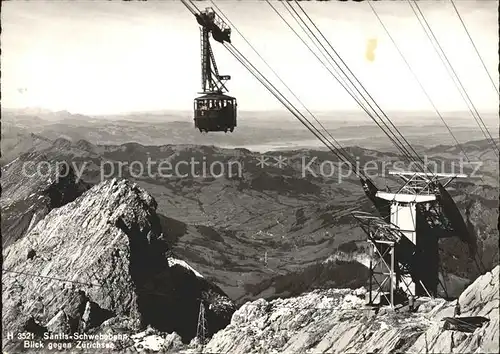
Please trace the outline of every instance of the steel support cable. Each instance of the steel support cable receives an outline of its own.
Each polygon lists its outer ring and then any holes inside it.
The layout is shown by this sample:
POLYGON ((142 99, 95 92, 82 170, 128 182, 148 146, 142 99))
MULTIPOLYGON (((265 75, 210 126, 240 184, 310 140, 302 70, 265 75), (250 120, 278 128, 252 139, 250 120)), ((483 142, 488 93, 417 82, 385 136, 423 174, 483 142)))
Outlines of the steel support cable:
MULTIPOLYGON (((414 2, 419 14, 422 18, 418 16, 417 12, 409 0, 407 0, 418 21, 439 57, 443 65, 452 79, 455 86, 466 103, 471 114, 475 120, 484 136, 488 139, 489 132, 486 127, 476 108, 467 93, 462 83, 440 44, 419 6, 414 2), (483 126, 480 125, 482 121, 483 126)), ((498 148, 490 135, 491 140, 495 147, 494 152, 497 153, 498 148)))
MULTIPOLYGON (((21 275, 28 277, 28 276, 36 278, 46 279, 54 281, 84 285, 91 287, 96 287, 103 288, 103 286, 99 284, 95 284, 82 282, 73 281, 73 280, 56 277, 43 276, 39 274, 28 273, 24 272, 2 269, 2 272, 14 274, 21 275)), ((143 294, 152 295, 158 296, 171 297, 171 293, 147 290, 143 288, 136 288, 136 290, 139 295, 143 294)), ((328 308, 322 307, 306 306, 301 308, 302 310, 307 309, 337 310, 338 309, 335 307, 328 308)), ((355 313, 359 311, 359 309, 344 309, 340 311, 342 311, 345 313, 355 313)), ((247 302, 246 306, 253 306, 253 304, 247 302)), ((296 307, 290 307, 288 308, 296 310, 296 307)), ((67 303, 71 300, 67 300, 66 303, 67 303)), ((268 268, 272 271, 272 269, 268 268)), ((283 275, 283 274, 277 273, 283 275)))
POLYGON ((198 14, 201 13, 201 12, 194 2, 192 1, 194 0, 188 0, 189 2, 194 8, 197 12, 198 14))
MULTIPOLYGON (((413 70, 401 51, 385 25, 376 11, 372 4, 368 0, 368 3, 383 28, 407 66, 417 82, 429 101, 440 118, 459 147, 463 153, 469 163, 472 163, 466 152, 461 145, 440 113, 413 70)), ((456 12, 460 19, 480 59, 490 78, 491 79, 485 65, 476 48, 455 6, 452 0, 450 0, 454 7, 456 12)), ((482 273, 481 268, 478 263, 478 259, 482 263, 481 259, 476 249, 474 256, 472 256, 477 268, 482 273)), ((424 27, 424 31, 430 40, 430 38, 427 32, 424 27)), ((425 20, 424 14, 419 10, 419 11, 425 20)), ((437 38, 433 35, 434 38, 438 44, 437 38)), ((417 14, 416 14, 414 9, 412 8, 413 11, 418 18, 417 14)), ((430 31, 431 31, 430 27, 426 21, 430 31)), ((422 23, 419 18, 420 25, 422 23)), ((485 181, 484 180, 481 176, 481 180, 485 181)), ((444 56, 444 50, 443 53, 444 56)))
MULTIPOLYGON (((401 133, 398 129, 392 122, 386 114, 369 93, 364 86, 350 69, 335 49, 310 17, 303 8, 300 3, 295 0, 295 2, 299 8, 316 30, 333 52, 347 70, 351 75, 356 82, 364 92, 374 104, 395 130, 403 140, 412 150, 416 157, 423 163, 423 161, 418 155, 401 133)), ((313 34, 314 36, 328 54, 333 61, 340 67, 338 63, 332 56, 329 51, 326 50, 320 40, 313 34)), ((301 19, 308 29, 309 28, 305 22, 295 10, 294 11, 301 19)), ((381 119, 380 115, 376 114, 384 123, 384 125, 388 125, 381 119)), ((395 134, 391 130, 391 133, 395 134)), ((345 74, 343 70, 341 71, 345 74)))
MULTIPOLYGON (((446 122, 428 93, 409 63, 392 36, 382 20, 371 3, 372 0, 367 1, 373 12, 376 17, 393 44, 396 49, 403 60, 424 94, 443 123, 452 137, 456 144, 460 149, 469 163, 472 163, 467 153, 454 134, 449 126, 446 122)), ((484 182, 484 178, 480 177, 483 182, 484 182)))
MULTIPOLYGON (((411 157, 406 156, 405 153, 405 149, 401 148, 400 149, 405 157, 410 161, 412 160, 411 157)), ((424 167, 427 167, 421 158, 422 166, 419 166, 425 174, 425 170, 424 167)), ((395 200, 396 196, 396 193, 393 198, 392 201, 387 201, 387 203, 385 203, 385 206, 387 206, 391 204, 395 200)), ((384 130, 372 116, 367 111, 367 113, 375 122, 381 129, 385 132, 384 130)), ((390 136, 386 133, 386 134, 393 143, 397 146, 398 146, 397 143, 392 140, 390 136)), ((286 20, 278 13, 283 20, 284 22, 288 24, 286 20)), ((431 173, 429 174, 435 175, 430 170, 428 167, 427 170, 431 173)), ((290 26, 292 30, 293 31, 298 35, 292 27, 289 24, 289 28, 290 26)), ((319 41, 315 35, 316 40, 319 42, 319 41)), ((407 141, 407 143, 411 148, 411 146, 407 141)), ((417 155, 415 151, 415 154, 418 158, 418 153, 417 155)), ((304 24, 307 28, 307 24, 304 23, 304 24)), ((326 50, 323 45, 323 48, 326 52, 326 50)), ((314 24, 310 18, 310 21, 314 24)), ((305 13, 305 12, 303 9, 302 11, 305 13)), ((340 67, 339 65, 339 69, 341 70, 340 67)), ((299 16, 296 12, 297 16, 299 16)), ((333 58, 331 59, 335 61, 333 58)), ((301 38, 300 35, 299 38, 301 38)), ((310 37, 309 38, 312 40, 310 37)), ((344 65, 346 66, 345 63, 344 65)), ((360 94, 362 95, 361 92, 360 94)), ((401 133, 400 134, 402 137, 401 133)), ((293 17, 293 14, 292 15, 293 17)), ((300 26, 300 23, 299 24, 300 26)), ((310 29, 309 30, 310 32, 310 29)), ((318 30, 319 32, 319 29, 318 30)), ((347 78, 347 75, 346 76, 347 78)), ((354 87, 354 84, 353 85, 354 87)), ((379 117, 380 119, 380 116, 379 117)), ((397 128, 396 129, 397 131, 397 128)), ((404 137, 403 138, 404 140, 404 137)))
MULTIPOLYGON (((303 39, 287 21, 281 15, 271 4, 270 5, 277 13, 288 26, 299 38, 317 58, 324 66, 323 62, 316 54, 303 39)), ((332 75, 351 95, 365 111, 375 122, 383 131, 385 131, 371 115, 367 110, 357 99, 339 80, 329 69, 325 66, 332 75)), ((395 200, 396 194, 392 201, 387 201, 384 206, 388 206, 395 200)), ((314 40, 308 35, 310 39, 314 44, 314 40)), ((320 50, 316 44, 316 46, 323 55, 325 54, 320 50)), ((411 158, 404 156, 410 161, 411 161, 411 158)), ((342 78, 345 84, 345 79, 338 74, 342 78)), ((331 66, 335 69, 335 67, 330 63, 331 66)), ((329 62, 327 57, 325 61, 329 62)), ((303 29, 300 23, 297 21, 301 27, 303 29)), ((392 137, 388 136, 390 140, 392 137)), ((291 13, 292 17, 294 15, 291 13)), ((308 33, 305 31, 306 35, 308 33)), ((396 146, 398 145, 394 142, 396 146)))
POLYGON ((190 0, 189 1, 189 2, 186 0, 181 0, 181 1, 190 12, 195 16, 199 14, 199 11, 195 4, 190 0), (192 8, 193 6, 194 8, 194 9, 192 8))
POLYGON ((480 256, 479 255, 477 248, 474 252, 473 259, 480 274, 484 274, 485 270, 485 267, 480 256), (481 267, 480 265, 481 263, 481 267))
MULTIPOLYGON (((326 59, 326 60, 340 78, 340 80, 331 70, 318 56, 315 52, 309 45, 295 30, 273 6, 268 2, 269 4, 278 15, 285 23, 306 46, 311 52, 339 83, 351 96, 358 104, 374 121, 380 128, 381 130, 385 132, 394 144, 398 147, 397 143, 392 140, 390 135, 384 131, 384 129, 377 121, 368 110, 355 95, 348 87, 348 85, 345 80, 337 71, 334 65, 331 64, 328 59, 322 51, 318 47, 316 43, 316 46, 319 51, 326 59)), ((400 149, 404 157, 409 161, 411 161, 411 158, 405 154, 404 150, 400 149)), ((315 44, 314 40, 310 37, 306 30, 305 32, 309 37, 311 41, 315 44)))
POLYGON ((472 101, 453 67, 436 37, 418 4, 414 0, 413 3, 418 11, 416 11, 410 0, 407 0, 412 10, 435 50, 448 73, 452 79, 455 86, 466 103, 471 114, 475 120, 486 139, 492 145, 494 153, 499 157, 499 148, 488 130, 484 122, 472 101))
POLYGON ((339 147, 336 147, 349 163, 355 165, 355 159, 351 156, 349 154, 333 136, 315 116, 305 105, 290 88, 281 78, 277 73, 258 52, 255 48, 246 38, 227 17, 219 7, 211 0, 212 5, 213 5, 221 16, 243 39, 249 46, 253 51, 271 71, 301 105, 313 118, 320 126, 339 147))
POLYGON ((455 11, 471 43, 478 57, 481 62, 483 67, 491 82, 494 88, 498 95, 500 95, 500 93, 490 73, 485 64, 483 59, 478 50, 468 30, 466 25, 461 16, 453 0, 450 0, 451 4, 452 4, 455 11))
MULTIPOLYGON (((387 206, 391 204, 391 201, 386 201, 388 202, 384 204, 387 206)), ((376 124, 380 126, 379 127, 383 130, 384 129, 378 124, 376 124)), ((410 162, 411 160, 411 159, 407 157, 406 157, 410 162)), ((388 136, 391 140, 392 140, 390 136, 388 136)), ((432 175, 432 171, 430 171, 431 173, 432 175)), ((367 113, 370 115, 368 112, 367 113)), ((374 121, 377 123, 375 120, 374 121)), ((395 144, 397 147, 396 143, 395 144)), ((393 200, 394 202, 394 197, 393 200)))
MULTIPOLYGON (((321 50, 318 45, 308 32, 287 7, 287 9, 295 20, 313 43, 321 54, 325 57, 328 63, 336 72, 342 81, 339 80, 317 55, 314 51, 277 10, 268 0, 268 3, 278 15, 285 23, 316 57, 325 67, 339 83, 351 96, 358 104, 388 137, 408 161, 412 160, 404 150, 390 135, 373 116, 373 113, 368 110, 355 95, 354 91, 350 88, 348 83, 346 83, 346 78, 350 83, 358 92, 364 100, 370 107, 374 111, 370 104, 348 77, 339 66, 335 67, 321 50), (338 69, 343 73, 345 77, 338 73, 338 69)), ((326 50, 323 45, 323 50, 328 54, 329 54, 326 50)), ((311 30, 305 25, 309 31, 311 30)))
POLYGON ((370 115, 367 109, 355 95, 354 91, 350 88, 344 77, 340 74, 338 69, 330 62, 328 58, 315 42, 313 38, 310 35, 296 19, 288 8, 286 8, 301 28, 306 34, 311 41, 316 47, 330 67, 327 66, 324 61, 320 59, 316 53, 310 46, 297 32, 269 1, 268 2, 269 4, 278 15, 283 21, 290 29, 302 42, 318 60, 332 76, 341 85, 366 113, 370 115), (335 75, 331 70, 335 71, 335 75))
POLYGON ((224 45, 233 56, 274 96, 304 125, 332 152, 341 160, 344 161, 341 155, 330 144, 323 135, 317 132, 317 130, 290 101, 279 92, 274 85, 267 80, 258 69, 257 69, 231 44, 224 43, 224 45))
POLYGON ((471 162, 466 152, 461 145, 456 137, 453 133, 441 114, 433 101, 430 96, 425 89, 423 85, 407 60, 382 20, 371 3, 371 0, 367 1, 367 2, 376 17, 393 44, 396 49, 408 68, 410 72, 420 87, 422 91, 432 106, 434 110, 441 120, 447 129, 457 145, 461 150, 469 163, 471 162))
POLYGON ((405 153, 393 140, 380 124, 376 120, 368 109, 359 99, 346 81, 346 79, 337 71, 342 69, 339 69, 332 64, 308 32, 304 28, 302 24, 293 16, 289 9, 287 9, 298 24, 318 50, 323 56, 330 67, 327 66, 316 53, 309 45, 274 7, 268 2, 269 4, 278 15, 310 51, 333 77, 348 93, 355 101, 365 112, 368 116, 372 118, 379 127, 389 138, 403 154, 409 161, 411 160, 405 153), (334 74, 331 69, 336 72, 334 74))
MULTIPOLYGON (((341 160, 345 162, 344 158, 337 150, 315 126, 290 102, 265 76, 246 59, 244 55, 240 52, 231 44, 225 43, 224 45, 233 56, 276 98, 310 131, 333 153, 341 160)), ((355 172, 359 176, 358 173, 355 172)))
MULTIPOLYGON (((419 166, 423 172, 425 172, 424 167, 425 166, 424 162, 405 138, 373 98, 368 92, 364 86, 350 69, 331 44, 314 22, 297 1, 295 2, 302 12, 306 17, 333 52, 356 82, 364 92, 366 95, 382 114, 403 140, 410 148, 414 152, 415 156, 412 156, 408 151, 404 145, 400 142, 399 138, 396 137, 397 140, 402 148, 414 161, 415 157, 422 163, 422 166, 419 166)), ((339 63, 335 60, 331 54, 318 39, 317 39, 320 44, 339 68, 340 68, 339 63)), ((379 114, 376 114, 386 126, 388 125, 381 118, 379 114)), ((359 89, 353 84, 353 85, 359 93, 359 89)), ((368 99, 360 93, 365 100, 368 99)), ((344 71, 345 70, 340 70, 347 76, 344 71)), ((391 130, 390 130, 392 134, 396 134, 391 130)), ((318 37, 314 35, 316 39, 318 37)))
MULTIPOLYGON (((331 146, 322 133, 317 130, 308 120, 281 92, 261 74, 259 70, 252 65, 231 43, 224 43, 224 46, 251 74, 276 98, 310 131, 333 153, 342 161, 344 161, 344 159, 335 148, 331 146)), ((359 178, 368 179, 362 172, 358 171, 351 165, 351 169, 359 178)))

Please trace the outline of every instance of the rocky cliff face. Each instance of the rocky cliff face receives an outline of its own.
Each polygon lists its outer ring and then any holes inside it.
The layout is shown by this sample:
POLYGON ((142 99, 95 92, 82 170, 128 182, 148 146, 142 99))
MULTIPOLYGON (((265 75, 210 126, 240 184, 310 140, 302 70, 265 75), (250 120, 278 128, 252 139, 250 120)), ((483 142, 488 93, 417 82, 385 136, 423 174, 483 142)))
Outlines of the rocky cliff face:
POLYGON ((418 307, 417 312, 390 311, 383 308, 377 314, 372 310, 364 307, 364 289, 353 290, 321 290, 284 300, 280 299, 269 302, 262 299, 243 305, 233 316, 230 325, 223 330, 215 334, 204 350, 211 353, 334 353, 353 352, 357 353, 396 352, 425 353, 499 353, 499 266, 490 272, 480 277, 460 295, 459 301, 461 308, 461 316, 483 316, 489 319, 488 323, 471 333, 444 329, 442 318, 453 317, 456 301, 450 302, 440 299, 422 299, 417 303, 418 307))
POLYGON ((2 168, 1 180, 2 186, 2 195, 0 202, 2 213, 1 227, 2 231, 2 246, 5 247, 12 244, 28 232, 53 209, 64 205, 74 200, 91 187, 89 184, 79 180, 70 166, 57 161, 44 154, 34 152, 24 154, 2 168))
POLYGON ((167 248, 160 221, 155 211, 157 206, 156 201, 144 190, 126 180, 113 179, 95 186, 73 201, 61 207, 53 209, 22 238, 5 249, 3 255, 2 298, 3 302, 2 327, 4 338, 7 331, 18 332, 28 331, 42 337, 46 333, 97 333, 118 328, 129 333, 134 333, 147 326, 165 332, 177 332, 186 342, 195 336, 199 303, 204 300, 208 319, 208 335, 227 325, 234 310, 234 305, 220 289, 189 268, 185 262, 176 261, 167 248))

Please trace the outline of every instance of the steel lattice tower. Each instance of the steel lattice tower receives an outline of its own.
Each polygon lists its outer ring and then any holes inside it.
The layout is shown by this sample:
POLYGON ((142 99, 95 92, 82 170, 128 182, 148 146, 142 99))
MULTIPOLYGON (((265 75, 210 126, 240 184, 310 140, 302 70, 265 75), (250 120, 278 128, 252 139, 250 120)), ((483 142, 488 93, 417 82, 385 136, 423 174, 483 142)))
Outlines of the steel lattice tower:
POLYGON ((203 349, 205 344, 206 338, 206 327, 205 308, 202 300, 201 299, 200 303, 198 320, 196 337, 198 341, 198 345, 203 349))

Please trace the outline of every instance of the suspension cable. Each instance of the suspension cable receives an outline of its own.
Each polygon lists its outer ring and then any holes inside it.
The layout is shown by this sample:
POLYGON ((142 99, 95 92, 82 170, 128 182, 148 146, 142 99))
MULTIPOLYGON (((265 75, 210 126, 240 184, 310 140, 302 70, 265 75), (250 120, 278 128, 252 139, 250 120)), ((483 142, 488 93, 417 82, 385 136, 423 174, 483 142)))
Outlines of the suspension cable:
POLYGON ((498 95, 500 95, 500 93, 489 71, 486 66, 484 61, 477 48, 468 30, 466 25, 461 16, 453 0, 450 0, 451 3, 469 39, 478 57, 481 62, 483 67, 491 82, 494 88, 498 95))
POLYGON ((468 94, 466 90, 440 44, 430 26, 419 6, 414 0, 412 6, 411 0, 407 0, 412 10, 435 50, 460 94, 467 105, 470 112, 488 142, 492 145, 494 153, 499 157, 499 148, 488 130, 484 122, 468 94), (414 4, 417 10, 417 12, 413 6, 414 4))
MULTIPOLYGON (((271 5, 268 0, 268 3, 274 10, 275 10, 282 19, 292 30, 306 45, 311 51, 311 53, 312 51, 314 55, 315 54, 314 51, 311 50, 309 46, 307 46, 307 43, 305 43, 300 35, 299 36, 296 32, 288 23, 281 15, 272 5, 272 3, 271 5)), ((399 150, 402 150, 403 154, 405 154, 406 155, 410 155, 409 154, 406 149, 403 148, 405 147, 403 147, 399 150), (405 153, 405 149, 406 150, 406 154, 405 153)), ((372 119, 377 123, 377 126, 378 124, 380 128, 385 132, 383 128, 381 127, 380 126, 376 120, 370 115, 371 114, 367 112, 372 119)), ((422 160, 422 166, 418 166, 421 167, 423 170, 424 165, 426 167, 422 160)), ((412 161, 411 160, 411 157, 410 156, 406 156, 408 160, 412 161)), ((323 49, 329 54, 327 50, 326 50, 323 45, 323 49)), ((385 204, 389 205, 390 203, 390 201, 386 201, 388 202, 385 204)), ((399 146, 396 142, 395 144, 398 148, 400 145, 399 146)), ((356 89, 357 89, 355 85, 351 83, 356 89)), ((429 173, 433 175, 432 171, 428 170, 431 172, 429 173)), ((315 35, 316 40, 319 42, 319 41, 315 35)), ((348 79, 349 81, 349 79, 345 73, 344 74, 348 79)), ((392 141, 393 141, 389 135, 388 136, 391 140, 392 141)), ((417 155, 415 151, 415 154, 418 158, 418 153, 417 155)), ((307 24, 304 23, 304 24, 307 28, 307 24)), ((332 58, 333 62, 334 61, 336 60, 332 58)), ((312 39, 310 36, 309 38, 312 40, 312 39)), ((365 97, 365 101, 367 101, 366 99, 365 97)), ((302 11, 304 12, 303 8, 302 11)), ((344 65, 346 66, 348 65, 345 65, 345 62, 344 65)), ((322 62, 321 59, 320 62, 322 62)), ((311 19, 310 21, 312 22, 311 19)), ((360 94, 362 95, 361 92, 360 94)), ((402 137, 401 133, 400 134, 402 137)), ((342 70, 341 68, 340 70, 342 70)), ((298 14, 297 15, 298 17, 298 14)), ((300 26, 300 23, 299 24, 300 26)), ((320 51, 321 53, 321 50, 320 51)), ((331 55, 330 56, 331 58, 331 55)), ((341 84, 342 86, 342 83, 341 84)), ((359 93, 359 90, 358 91, 359 93)), ((373 98, 372 99, 373 101, 373 98)), ((397 131, 397 128, 396 129, 397 131)), ((409 146, 409 143, 408 144, 409 146)), ((411 145, 410 146, 411 148, 411 145)))
POLYGON ((224 45, 233 56, 276 98, 310 131, 332 152, 342 161, 345 160, 335 147, 332 147, 330 142, 326 141, 324 135, 315 128, 310 122, 287 98, 254 66, 246 59, 244 55, 235 48, 232 44, 224 43, 224 45))
MULTIPOLYGON (((340 56, 307 14, 301 6, 297 1, 295 1, 299 7, 315 28, 323 38, 339 59, 346 68, 351 74, 364 91, 365 93, 383 114, 390 124, 396 131, 402 139, 412 151, 415 157, 420 161, 421 165, 416 165, 426 174, 425 167, 430 175, 435 175, 429 168, 411 145, 392 122, 389 118, 376 102, 370 95, 345 63, 340 56)), ((412 158, 409 152, 391 130, 399 144, 396 143, 387 133, 384 129, 382 129, 390 139, 401 150, 405 156, 409 161, 413 160, 415 162, 415 158, 412 158)), ((316 39, 334 62, 337 66, 341 67, 321 43, 317 37, 313 34, 316 39)), ((351 83, 356 89, 359 93, 359 91, 349 78, 348 79, 351 83)), ((377 115, 386 126, 387 125, 378 114, 377 115)), ((308 27, 303 20, 302 21, 306 27, 308 27)), ((347 76, 344 71, 341 69, 343 73, 347 76)), ((364 97, 365 101, 368 100, 364 97)), ((295 12, 299 17, 299 15, 295 12)))
MULTIPOLYGON (((223 43, 224 47, 270 92, 277 99, 312 133, 333 153, 342 161, 344 160, 341 154, 326 141, 324 137, 307 119, 278 89, 266 78, 262 74, 255 66, 246 59, 244 55, 239 52, 231 43, 223 43)), ((357 171, 351 164, 351 169, 358 177, 363 179, 368 178, 361 173, 363 172, 357 171)))
MULTIPOLYGON (((337 145, 336 148, 343 157, 344 155, 345 162, 350 162, 348 163, 353 164, 354 159, 341 145, 315 116, 305 105, 290 88, 281 78, 277 73, 258 52, 255 48, 237 28, 227 17, 219 7, 211 0, 212 5, 216 8, 218 12, 223 18, 242 38, 249 46, 254 52, 271 71, 301 105, 313 118, 320 126, 329 136, 333 141, 337 145)), ((330 144, 334 145, 333 143, 330 144)))
MULTIPOLYGON (((328 67, 319 57, 316 53, 310 46, 297 32, 281 14, 277 10, 270 2, 269 4, 278 15, 283 21, 302 42, 318 60, 332 76, 348 93, 363 110, 372 118, 382 131, 388 135, 389 139, 399 148, 398 144, 394 140, 385 130, 380 124, 373 116, 373 115, 363 103, 359 99, 346 81, 346 78, 339 74, 339 69, 333 65, 329 60, 327 56, 323 53, 309 33, 304 29, 303 25, 299 22, 297 20, 291 11, 287 7, 287 9, 292 16, 298 23, 301 28, 323 56, 329 65, 328 67), (332 72, 332 68, 336 72, 334 73, 332 72)), ((404 156, 410 161, 410 157, 402 150, 400 149, 404 156)), ((351 85, 353 85, 351 81, 351 85)))
MULTIPOLYGON (((310 46, 297 32, 281 14, 277 10, 270 2, 269 4, 273 9, 283 21, 291 30, 302 42, 318 60, 325 68, 336 80, 349 94, 367 114, 371 114, 368 110, 363 104, 355 95, 354 91, 349 86, 344 77, 340 74, 338 69, 331 63, 325 53, 318 47, 317 43, 312 39, 310 34, 306 31, 301 23, 298 24, 306 34, 311 41, 316 47, 322 55, 325 60, 329 65, 328 67, 318 56, 310 46), (335 71, 335 74, 331 71, 335 71)), ((287 8, 288 11, 298 23, 297 19, 293 15, 291 11, 287 8)))
POLYGON ((371 3, 371 1, 367 1, 372 11, 377 18, 379 22, 388 36, 412 75, 420 87, 422 91, 445 126, 457 145, 463 153, 469 163, 472 163, 468 156, 462 145, 461 145, 449 126, 446 122, 428 93, 409 63, 402 52, 386 26, 380 17, 375 8, 371 3))
MULTIPOLYGON (((318 59, 324 66, 324 64, 321 59, 320 60, 314 52, 302 38, 296 32, 281 15, 279 12, 277 12, 275 8, 270 4, 271 6, 278 14, 282 19, 291 29, 302 41, 311 51, 318 59)), ((384 131, 384 130, 378 123, 371 115, 368 111, 367 113, 377 124, 380 128, 384 131)), ((391 201, 387 201, 385 204, 385 206, 386 206, 390 205, 391 201)), ((316 46, 323 55, 324 55, 318 47, 317 44, 316 46)), ((310 40, 314 42, 314 41, 309 35, 310 40)), ((359 102, 354 96, 353 98, 359 103, 359 102)), ((365 109, 366 112, 366 108, 361 105, 361 107, 365 109)), ((340 81, 339 83, 345 88, 340 81)), ((332 74, 337 80, 338 82, 338 79, 332 74)), ((388 135, 391 140, 392 141, 393 141, 389 135, 388 135)), ((308 25, 304 23, 305 27, 306 26, 308 25)), ((325 59, 328 61, 328 58, 325 59)), ((397 143, 394 144, 397 146, 397 143)), ((348 89, 347 91, 350 93, 348 89)), ((303 28, 302 25, 301 28, 303 28)), ((308 34, 307 31, 306 34, 308 34)), ((327 50, 325 49, 324 49, 325 51, 327 50)), ((300 21, 299 24, 300 26, 300 21)), ((403 152, 404 154, 404 149, 403 152)))
MULTIPOLYGON (((414 157, 401 142, 394 132, 391 129, 390 131, 398 142, 402 150, 409 156, 411 160, 415 161, 415 156, 422 164, 421 169, 424 170, 423 166, 425 165, 423 161, 397 128, 369 93, 364 86, 350 69, 335 49, 300 4, 295 0, 296 4, 314 28, 333 52, 340 62, 342 63, 346 70, 360 87, 364 92, 362 94, 356 87, 356 89, 363 97, 367 101, 369 100, 362 95, 364 93, 371 101, 402 139, 414 153, 414 157)), ((333 57, 326 49, 317 37, 317 36, 313 34, 316 39, 328 54, 335 64, 340 67, 339 63, 333 57)), ((384 124, 388 128, 390 129, 380 115, 376 113, 379 118, 384 124)), ((347 79, 355 86, 351 79, 347 79)), ((302 22, 309 28, 303 19, 302 22)), ((343 69, 340 70, 347 76, 343 69)), ((295 13, 300 17, 300 16, 296 11, 295 13)), ((312 33, 311 29, 308 30, 312 33)))
MULTIPOLYGON (((336 73, 336 76, 332 71, 318 56, 315 52, 309 45, 297 32, 279 12, 268 0, 268 3, 283 21, 292 31, 306 46, 311 52, 329 72, 336 80, 349 94, 358 104, 374 121, 379 127, 389 138, 402 153, 405 158, 409 161, 411 161, 411 159, 405 151, 394 140, 385 130, 380 124, 373 116, 366 106, 356 97, 354 92, 348 85, 345 79, 350 80, 344 72, 345 78, 337 72, 342 68, 336 68, 328 59, 318 46, 301 24, 290 11, 287 9, 305 32, 316 47, 336 73)), ((351 81, 351 85, 356 89, 355 85, 351 81)), ((369 102, 366 103, 370 106, 369 102)), ((327 52, 324 48, 323 50, 327 52)))

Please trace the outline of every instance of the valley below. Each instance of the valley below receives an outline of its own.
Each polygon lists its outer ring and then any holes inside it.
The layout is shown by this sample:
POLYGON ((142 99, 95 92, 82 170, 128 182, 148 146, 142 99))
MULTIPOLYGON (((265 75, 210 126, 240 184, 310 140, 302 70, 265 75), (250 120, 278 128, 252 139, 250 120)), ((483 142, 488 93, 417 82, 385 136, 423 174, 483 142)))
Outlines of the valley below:
MULTIPOLYGON (((408 136, 418 151, 442 173, 463 173, 469 177, 453 180, 448 189, 478 243, 477 260, 473 262, 467 246, 456 237, 440 240, 441 278, 450 292, 447 299, 421 298, 416 312, 408 317, 384 307, 378 314, 364 306, 369 275, 368 238, 352 215, 353 211, 376 212, 356 176, 327 150, 319 148, 299 128, 282 128, 266 120, 241 124, 239 133, 211 136, 200 134, 185 122, 133 118, 104 121, 65 112, 49 117, 8 112, 2 119, 1 195, 3 263, 3 334, 26 331, 41 339, 49 333, 103 335, 126 334, 123 338, 109 341, 115 350, 195 352, 200 301, 206 305, 206 352, 212 353, 351 352, 498 352, 498 191, 498 159, 479 134, 469 132, 465 126, 456 127, 462 150, 443 139, 444 130, 429 134, 427 125, 407 127, 408 136), (443 330, 441 319, 451 316, 458 300, 465 315, 489 317, 488 324, 471 333, 443 330)), ((396 190, 401 183, 387 172, 402 164, 402 159, 377 131, 363 123, 343 124, 332 122, 332 132, 363 169, 370 164, 372 179, 379 189, 396 190)), ((30 351, 11 340, 10 351, 30 351)), ((61 342, 75 344, 70 338, 61 342)))

